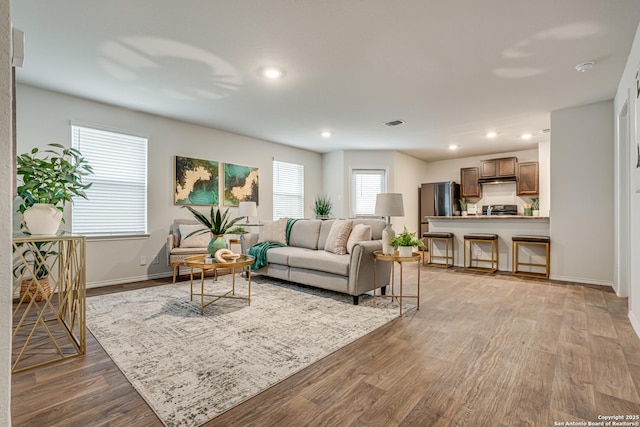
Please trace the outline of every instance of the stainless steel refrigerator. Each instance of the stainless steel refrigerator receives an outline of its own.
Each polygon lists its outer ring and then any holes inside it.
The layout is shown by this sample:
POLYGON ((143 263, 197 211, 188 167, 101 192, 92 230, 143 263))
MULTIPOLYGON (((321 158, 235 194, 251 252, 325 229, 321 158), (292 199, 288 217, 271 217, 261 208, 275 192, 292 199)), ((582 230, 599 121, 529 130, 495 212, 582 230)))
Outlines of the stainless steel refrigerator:
POLYGON ((450 181, 449 182, 427 183, 421 185, 419 193, 420 219, 420 237, 423 233, 428 231, 428 221, 426 217, 433 216, 453 216, 455 211, 459 209, 458 202, 460 195, 460 185, 454 182, 450 181))

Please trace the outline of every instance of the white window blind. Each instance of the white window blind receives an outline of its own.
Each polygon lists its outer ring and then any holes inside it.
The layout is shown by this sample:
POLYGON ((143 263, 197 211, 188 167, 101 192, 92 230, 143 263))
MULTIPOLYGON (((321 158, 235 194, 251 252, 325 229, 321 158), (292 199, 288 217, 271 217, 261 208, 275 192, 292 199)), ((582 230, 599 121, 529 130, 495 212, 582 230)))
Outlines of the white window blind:
POLYGON ((75 198, 72 213, 72 233, 91 235, 135 235, 147 233, 147 138, 72 125, 72 146, 78 149, 93 168, 94 174, 87 176, 85 180, 94 184, 86 191, 87 199, 75 198))
POLYGON ((352 195, 354 216, 368 216, 375 215, 376 194, 385 192, 386 184, 386 174, 384 169, 354 169, 352 172, 352 195))
POLYGON ((302 165, 273 160, 273 220, 285 217, 292 218, 304 218, 304 166, 302 165))

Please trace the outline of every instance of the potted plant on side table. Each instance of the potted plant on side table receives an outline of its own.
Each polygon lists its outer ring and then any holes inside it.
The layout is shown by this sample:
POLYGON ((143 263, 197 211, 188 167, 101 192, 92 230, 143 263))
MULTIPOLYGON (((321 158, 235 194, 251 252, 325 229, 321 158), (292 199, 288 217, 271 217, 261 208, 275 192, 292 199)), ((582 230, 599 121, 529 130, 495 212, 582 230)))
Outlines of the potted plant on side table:
POLYGON ((35 235, 55 235, 62 221, 62 215, 65 204, 72 201, 73 197, 87 198, 84 191, 91 187, 92 183, 84 184, 82 178, 94 172, 88 162, 76 148, 67 148, 59 144, 48 144, 53 148, 42 151, 35 147, 31 152, 17 156, 17 175, 21 178, 22 184, 17 187, 17 193, 23 201, 18 210, 23 214, 23 220, 30 234, 35 235))
POLYGON ((390 245, 398 249, 398 255, 401 257, 412 257, 412 252, 414 247, 423 247, 423 242, 415 237, 416 233, 411 233, 404 226, 403 232, 395 236, 390 239, 390 245))

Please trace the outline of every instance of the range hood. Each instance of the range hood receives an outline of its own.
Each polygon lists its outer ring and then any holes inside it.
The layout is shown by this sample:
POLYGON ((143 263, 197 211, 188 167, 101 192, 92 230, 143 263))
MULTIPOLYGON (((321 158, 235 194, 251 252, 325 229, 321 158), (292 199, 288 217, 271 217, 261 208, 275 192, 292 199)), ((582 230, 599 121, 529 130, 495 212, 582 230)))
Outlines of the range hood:
POLYGON ((494 184, 511 183, 515 183, 516 181, 516 177, 515 175, 513 176, 489 177, 481 178, 478 179, 479 184, 494 184))

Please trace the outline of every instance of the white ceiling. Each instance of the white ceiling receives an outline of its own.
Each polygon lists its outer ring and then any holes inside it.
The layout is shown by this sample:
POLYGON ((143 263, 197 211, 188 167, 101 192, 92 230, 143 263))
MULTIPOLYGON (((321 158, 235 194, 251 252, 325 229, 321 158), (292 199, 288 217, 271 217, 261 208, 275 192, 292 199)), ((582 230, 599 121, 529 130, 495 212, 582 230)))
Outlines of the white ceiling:
POLYGON ((11 21, 26 34, 25 66, 17 71, 18 82, 319 152, 347 149, 394 149, 427 160, 495 153, 530 148, 550 137, 539 132, 550 126, 550 111, 613 98, 640 18, 640 0, 403 0, 224 0, 107 0, 13 0, 11 21), (268 64, 285 68, 285 78, 267 82, 257 71, 268 64), (576 73, 574 66, 592 59, 597 64, 589 73, 576 73), (381 123, 399 118, 406 124, 388 128, 381 123), (527 131, 535 135, 530 141, 522 141, 519 136, 527 131), (335 132, 330 140, 319 137, 322 130, 335 132), (491 129, 500 134, 491 141, 484 136, 491 129), (447 149, 450 144, 461 145, 455 153, 447 149))

